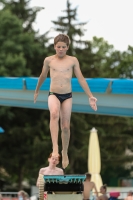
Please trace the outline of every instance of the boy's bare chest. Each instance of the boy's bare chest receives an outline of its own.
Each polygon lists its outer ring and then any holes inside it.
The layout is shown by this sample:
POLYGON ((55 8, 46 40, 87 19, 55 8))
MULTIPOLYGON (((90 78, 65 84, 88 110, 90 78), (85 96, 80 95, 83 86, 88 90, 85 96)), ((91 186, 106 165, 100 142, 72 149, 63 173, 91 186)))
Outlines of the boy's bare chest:
POLYGON ((44 173, 44 175, 56 175, 58 171, 57 169, 52 170, 48 169, 46 169, 44 173))
POLYGON ((52 61, 49 65, 51 71, 62 72, 67 72, 72 71, 73 67, 73 63, 69 61, 66 60, 65 62, 64 60, 59 62, 55 61, 52 61))

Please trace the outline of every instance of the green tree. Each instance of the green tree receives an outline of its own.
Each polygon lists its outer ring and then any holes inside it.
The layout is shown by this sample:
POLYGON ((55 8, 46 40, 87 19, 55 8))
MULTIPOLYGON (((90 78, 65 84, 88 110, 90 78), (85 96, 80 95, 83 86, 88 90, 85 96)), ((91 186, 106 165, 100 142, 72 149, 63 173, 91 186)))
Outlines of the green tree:
POLYGON ((96 78, 94 77, 111 78, 132 78, 133 76, 132 70, 133 60, 133 52, 132 47, 129 46, 127 51, 125 52, 121 52, 117 50, 114 49, 113 45, 111 45, 106 41, 102 38, 93 37, 92 41, 87 41, 83 44, 85 44, 83 48, 76 48, 75 51, 80 63, 83 74, 87 77, 96 78))
POLYGON ((39 76, 40 72, 42 68, 44 58, 46 57, 48 53, 47 44, 49 40, 48 36, 49 30, 46 30, 46 32, 44 34, 40 35, 39 32, 34 30, 34 26, 33 25, 36 19, 37 13, 43 9, 45 8, 39 7, 32 7, 34 8, 29 7, 29 4, 30 0, 17 0, 19 1, 11 0, 4 0, 4 4, 5 6, 3 9, 3 11, 10 10, 11 13, 16 16, 19 21, 20 18, 21 23, 22 33, 23 33, 21 38, 22 46, 24 57, 26 61, 26 68, 31 70, 31 75, 34 76, 39 76))
POLYGON ((17 16, 17 18, 22 20, 23 24, 23 28, 25 32, 35 32, 33 26, 33 24, 35 21, 37 13, 43 9, 44 9, 44 8, 37 6, 39 7, 30 8, 29 5, 30 0, 17 0, 19 1, 12 0, 8 1, 10 0, 4 0, 3 2, 5 6, 4 9, 4 10, 9 9, 13 14, 17 16))
POLYGON ((43 112, 40 110, 27 109, 11 108, 7 113, 11 115, 7 117, 1 113, 0 116, 1 122, 5 131, 4 135, 0 135, 0 146, 2 147, 0 153, 0 166, 5 169, 10 176, 10 183, 16 182, 18 185, 18 189, 22 189, 22 181, 26 179, 26 180, 30 180, 29 183, 35 184, 38 174, 39 168, 47 164, 47 158, 51 151, 51 137, 49 131, 49 119, 47 116, 47 112, 43 112), (37 115, 41 117, 33 117, 37 115), (5 117, 7 122, 5 124, 5 117))
MULTIPOLYGON (((51 151, 51 147, 49 151, 49 149, 51 140, 47 138, 47 142, 45 142, 45 138, 40 135, 46 131, 46 135, 48 126, 47 122, 49 118, 48 111, 46 111, 44 116, 42 111, 28 109, 0 107, 0 119, 1 123, 6 131, 6 134, 2 135, 0 140, 1 146, 8 146, 8 148, 3 148, 0 152, 1 157, 0 166, 4 168, 10 176, 11 183, 17 181, 19 190, 22 186, 22 180, 28 178, 31 180, 36 181, 36 177, 32 173, 38 174, 39 166, 46 163, 45 159, 51 151), (42 154, 45 150, 45 146, 47 148, 47 152, 42 154), (23 133, 24 137, 20 138, 23 133), (33 126, 35 128, 29 128, 33 126), (37 124, 35 122, 38 120, 37 124), (38 133, 38 136, 35 135, 38 133)), ((40 74, 44 57, 47 52, 44 41, 48 42, 45 34, 41 36, 37 36, 33 29, 31 32, 31 28, 27 33, 23 26, 23 20, 18 18, 17 16, 11 12, 10 7, 7 3, 4 9, 0 10, 0 40, 1 44, 0 49, 0 72, 1 76, 14 76, 18 77, 23 76, 28 76, 40 74)), ((48 132, 48 138, 50 138, 50 134, 48 132)))
POLYGON ((83 44, 85 44, 83 48, 76 48, 75 52, 78 57, 81 67, 82 71, 85 76, 85 77, 96 78, 94 77, 110 78, 110 77, 114 78, 119 77, 119 71, 117 67, 120 62, 121 62, 122 56, 121 52, 117 51, 115 51, 113 45, 107 44, 109 43, 102 38, 92 37, 94 38, 90 41, 87 41, 83 44))
POLYGON ((55 31, 69 35, 69 37, 71 41, 70 48, 69 46, 68 54, 73 55, 71 54, 75 54, 74 49, 75 51, 75 45, 80 44, 84 42, 80 40, 81 37, 84 36, 84 30, 85 32, 84 26, 88 23, 86 22, 77 22, 77 7, 73 9, 71 8, 71 4, 69 0, 67 0, 67 9, 62 11, 67 15, 65 16, 60 16, 57 21, 51 21, 54 23, 55 27, 54 26, 55 31), (76 39, 77 37, 78 39, 76 39))
POLYGON ((121 78, 131 78, 132 80, 133 76, 133 47, 129 46, 127 50, 128 51, 122 52, 121 61, 118 66, 119 72, 121 78))
POLYGON ((12 15, 10 11, 6 10, 6 11, 1 10, 3 11, 0 11, 0 27, 1 25, 0 34, 0 44, 1 42, 0 49, 0 74, 4 76, 21 76, 30 75, 31 72, 30 69, 26 69, 26 59, 24 58, 23 47, 23 41, 29 35, 25 34, 25 36, 23 33, 21 21, 14 15, 12 15))

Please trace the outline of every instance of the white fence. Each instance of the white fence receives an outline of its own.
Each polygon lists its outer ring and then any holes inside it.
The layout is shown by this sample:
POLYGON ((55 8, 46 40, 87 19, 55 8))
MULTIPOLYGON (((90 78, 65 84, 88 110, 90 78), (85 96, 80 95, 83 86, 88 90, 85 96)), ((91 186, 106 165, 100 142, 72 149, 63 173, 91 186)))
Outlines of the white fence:
POLYGON ((16 192, 0 192, 1 196, 2 194, 3 200, 18 200, 17 194, 19 193, 16 192))

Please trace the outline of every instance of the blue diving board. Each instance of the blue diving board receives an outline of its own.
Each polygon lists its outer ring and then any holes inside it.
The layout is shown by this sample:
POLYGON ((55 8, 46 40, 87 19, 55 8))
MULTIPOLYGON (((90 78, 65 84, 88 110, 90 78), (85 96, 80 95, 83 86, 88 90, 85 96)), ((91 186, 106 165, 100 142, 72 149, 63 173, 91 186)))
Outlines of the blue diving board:
POLYGON ((44 175, 43 177, 46 183, 59 183, 63 182, 64 184, 64 182, 69 183, 82 183, 86 178, 86 176, 84 175, 44 175))
MULTIPOLYGON (((90 78, 92 79, 87 78, 86 80, 90 88, 90 89, 92 92, 105 93, 109 86, 110 80, 111 79, 96 78, 90 78)), ((80 85, 77 79, 78 78, 73 78, 72 81, 72 91, 75 92, 84 92, 84 91, 80 85)))
POLYGON ((113 80, 112 85, 112 93, 115 94, 133 94, 133 80, 131 79, 116 79, 118 80, 113 80))
MULTIPOLYGON (((27 90, 35 90, 37 84, 38 78, 36 77, 25 77, 17 78, 13 77, 9 78, 5 77, 1 77, 3 78, 0 78, 0 89, 21 89, 19 90, 24 89, 24 85, 25 86, 27 90)), ((86 80, 89 85, 90 88, 92 92, 96 92, 105 93, 109 85, 110 81, 110 79, 96 78, 89 79, 87 78, 86 80)), ((72 78, 72 91, 75 92, 84 92, 84 91, 80 85, 77 79, 78 78, 72 78)), ((49 90, 50 84, 50 78, 47 78, 43 84, 42 85, 40 89, 41 90, 49 90)))
POLYGON ((18 90, 22 90, 23 88, 24 83, 23 82, 23 78, 13 77, 7 78, 9 77, 0 77, 0 89, 11 89, 18 90))
MULTIPOLYGON (((24 78, 26 85, 26 89, 29 90, 35 90, 37 84, 38 78, 31 77, 33 78, 24 78)), ((43 84, 42 85, 40 89, 41 90, 49 90, 50 84, 50 78, 47 78, 43 84)))
MULTIPOLYGON (((98 79, 93 78, 95 79, 86 79, 86 80, 90 87, 90 89, 92 92, 96 92, 105 93, 109 85, 110 81, 111 80, 106 79, 102 79, 96 78, 98 79)), ((27 89, 30 90, 35 90, 38 79, 39 78, 25 78, 26 84, 27 89)), ((72 91, 75 92, 84 92, 84 91, 80 85, 77 79, 78 78, 72 78, 72 82, 71 80, 72 86, 72 91)), ((42 85, 40 89, 41 90, 49 90, 50 84, 50 78, 47 78, 43 84, 42 85)))
POLYGON ((78 192, 77 194, 81 193, 83 190, 83 183, 86 178, 86 176, 84 175, 70 175, 64 174, 66 175, 44 175, 43 178, 45 183, 44 187, 44 191, 50 192, 53 191, 55 192, 59 191, 64 192, 69 191, 74 192, 78 192))
MULTIPOLYGON (((124 79, 102 78, 85 78, 88 84, 93 95, 98 99, 97 104, 98 109, 95 113, 92 109, 89 104, 87 96, 78 82, 77 78, 72 78, 72 87, 73 97, 72 112, 83 113, 98 114, 103 115, 120 116, 124 116, 133 117, 133 79, 124 79)), ((50 78, 47 78, 40 88, 39 96, 35 105, 33 101, 35 88, 38 81, 38 77, 0 77, 0 105, 3 106, 21 107, 26 108, 40 109, 47 110, 48 108, 48 97, 50 82, 50 78)))

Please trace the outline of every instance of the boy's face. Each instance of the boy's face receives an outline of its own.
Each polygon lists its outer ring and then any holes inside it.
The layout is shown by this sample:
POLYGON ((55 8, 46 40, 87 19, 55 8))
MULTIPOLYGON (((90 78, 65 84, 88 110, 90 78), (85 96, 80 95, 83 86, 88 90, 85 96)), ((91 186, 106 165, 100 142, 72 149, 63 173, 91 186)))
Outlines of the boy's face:
POLYGON ((100 189, 101 194, 102 193, 106 192, 105 191, 105 190, 102 186, 100 189))
POLYGON ((18 192, 18 199, 24 199, 24 195, 20 192, 18 192))
POLYGON ((60 57, 64 57, 65 56, 68 49, 68 47, 66 43, 62 42, 58 42, 55 46, 54 44, 54 48, 56 52, 56 54, 60 57))
POLYGON ((48 158, 48 161, 50 165, 52 165, 56 166, 59 162, 59 158, 55 156, 50 157, 52 158, 48 158))

